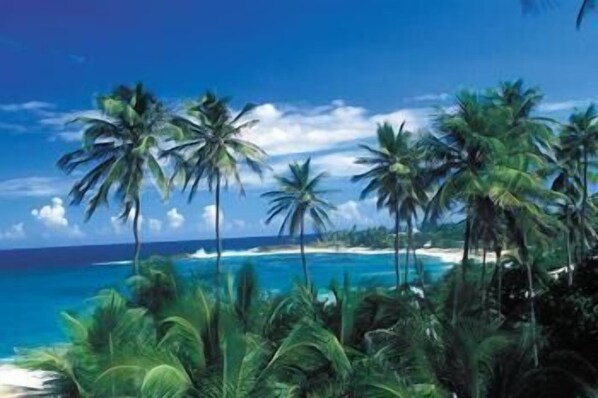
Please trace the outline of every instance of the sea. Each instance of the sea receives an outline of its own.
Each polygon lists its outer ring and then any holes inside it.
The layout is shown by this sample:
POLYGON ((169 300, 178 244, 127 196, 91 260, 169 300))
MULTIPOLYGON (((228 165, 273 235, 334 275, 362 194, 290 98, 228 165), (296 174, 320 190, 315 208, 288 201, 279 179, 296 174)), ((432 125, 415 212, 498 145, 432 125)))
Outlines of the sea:
MULTIPOLYGON (((0 325, 0 358, 14 357, 17 351, 67 341, 60 315, 63 311, 82 313, 91 308, 90 299, 103 288, 124 289, 126 279, 133 273, 130 260, 134 248, 129 244, 109 245, 24 249, 0 251, 0 313, 3 319, 0 325)), ((299 254, 273 250, 266 253, 255 251, 259 247, 269 247, 293 243, 289 238, 275 237, 248 237, 233 239, 226 239, 223 244, 224 252, 222 261, 223 269, 232 274, 247 262, 254 264, 260 288, 275 292, 284 292, 291 288, 294 282, 301 280, 301 263, 299 254)), ((308 253, 307 260, 314 285, 324 291, 333 279, 342 282, 344 275, 348 274, 353 284, 372 284, 377 286, 394 285, 393 256, 388 250, 368 253, 308 253)), ((178 271, 184 276, 207 274, 213 273, 215 262, 215 246, 213 240, 199 241, 160 242, 143 244, 141 257, 160 256, 171 256, 178 271)), ((427 278, 434 280, 441 276, 451 265, 436 257, 419 255, 419 259, 423 262, 427 278)), ((415 270, 410 270, 409 279, 416 279, 415 270)), ((317 237, 311 236, 307 241, 312 241, 317 237)))

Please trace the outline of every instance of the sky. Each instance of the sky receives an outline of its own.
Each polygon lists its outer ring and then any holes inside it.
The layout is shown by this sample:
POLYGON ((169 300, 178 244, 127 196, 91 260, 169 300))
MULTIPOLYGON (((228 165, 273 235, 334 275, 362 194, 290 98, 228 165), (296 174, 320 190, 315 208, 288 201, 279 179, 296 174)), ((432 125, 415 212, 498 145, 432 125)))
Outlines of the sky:
MULTIPOLYGON (((66 176, 54 166, 61 155, 80 146, 81 127, 65 123, 78 115, 93 112, 95 98, 119 85, 142 82, 172 108, 198 98, 207 88, 232 98, 232 106, 238 109, 246 102, 259 104, 253 116, 261 122, 244 135, 267 150, 273 173, 284 173, 287 163, 311 156, 315 169, 330 172, 328 184, 335 192, 328 198, 339 207, 332 215, 337 228, 388 224, 388 215, 376 212, 372 200, 358 201, 360 187, 347 180, 361 169, 353 163, 359 153, 358 144, 372 142, 377 123, 387 121, 397 126, 404 120, 411 131, 425 130, 436 107, 450 106, 454 94, 461 89, 484 90, 506 80, 522 78, 530 85, 540 87, 545 95, 543 113, 560 119, 577 107, 583 107, 596 98, 598 55, 598 16, 589 16, 580 31, 575 30, 576 1, 543 2, 535 12, 523 12, 517 0, 488 1, 470 0, 299 0, 225 0, 214 2, 195 0, 53 0, 3 0, 0 4, 0 248, 61 246, 132 241, 130 226, 117 221, 118 206, 102 209, 88 222, 83 221, 84 206, 69 206, 68 192, 76 176, 66 176)), ((165 201, 149 183, 142 197, 142 235, 146 241, 212 238, 215 211, 211 194, 203 189, 191 203, 178 191, 165 201)), ((273 186, 270 173, 262 180, 244 172, 247 193, 243 198, 233 186, 223 196, 223 233, 225 237, 276 235, 278 226, 264 224, 267 205, 259 195, 273 186)))

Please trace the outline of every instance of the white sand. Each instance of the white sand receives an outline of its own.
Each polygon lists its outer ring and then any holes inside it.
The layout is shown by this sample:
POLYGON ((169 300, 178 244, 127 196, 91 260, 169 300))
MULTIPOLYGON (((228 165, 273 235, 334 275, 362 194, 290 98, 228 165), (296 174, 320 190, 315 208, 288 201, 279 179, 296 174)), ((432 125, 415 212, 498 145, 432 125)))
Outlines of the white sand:
MULTIPOLYGON (((391 249, 374 249, 362 247, 346 247, 340 246, 336 247, 332 246, 325 247, 307 246, 304 252, 312 254, 317 253, 340 254, 372 255, 383 254, 391 254, 395 252, 391 249)), ((286 247, 282 249, 266 250, 257 248, 253 249, 237 251, 226 251, 222 253, 222 257, 254 257, 274 255, 299 254, 299 246, 295 247, 286 247)), ((421 248, 417 250, 417 254, 439 258, 442 262, 451 263, 457 263, 461 261, 462 255, 462 249, 456 248, 447 249, 433 248, 421 248)), ((191 258, 203 259, 216 257, 216 253, 207 253, 202 249, 188 256, 191 258)), ((493 261, 493 255, 488 252, 488 261, 493 261)), ((404 254, 404 249, 400 252, 404 254)))
POLYGON ((43 384, 50 376, 48 372, 40 371, 32 371, 19 368, 17 366, 6 363, 0 365, 0 397, 5 398, 28 397, 36 396, 35 391, 40 392, 43 388, 43 384))

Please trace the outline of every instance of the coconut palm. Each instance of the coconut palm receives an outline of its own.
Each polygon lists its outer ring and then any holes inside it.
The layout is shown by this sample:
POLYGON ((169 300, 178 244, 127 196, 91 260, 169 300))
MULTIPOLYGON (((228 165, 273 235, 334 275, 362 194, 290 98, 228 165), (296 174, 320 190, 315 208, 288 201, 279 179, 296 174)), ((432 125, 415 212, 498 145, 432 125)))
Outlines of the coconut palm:
POLYGON ((530 255, 530 243, 539 244, 548 241, 556 229, 554 220, 543 211, 541 204, 550 200, 551 192, 544 187, 544 182, 537 174, 526 169, 527 160, 517 167, 511 156, 509 164, 504 164, 495 167, 492 178, 494 182, 490 191, 490 196, 504 215, 508 240, 516 247, 522 263, 527 271, 531 327, 534 340, 534 354, 536 365, 538 361, 537 344, 535 340, 535 326, 536 322, 534 301, 535 297, 533 270, 530 255))
POLYGON ((240 174, 240 165, 245 165, 248 169, 261 177, 264 169, 266 156, 265 152, 256 145, 242 138, 242 133, 257 123, 257 120, 243 120, 255 106, 248 103, 234 116, 228 104, 229 98, 219 98, 209 90, 200 100, 188 109, 188 115, 176 117, 174 123, 183 130, 184 137, 171 148, 164 152, 164 156, 171 157, 175 164, 175 177, 180 176, 184 181, 184 189, 189 189, 189 202, 193 199, 202 181, 206 180, 209 190, 215 194, 215 230, 217 254, 216 261, 216 274, 220 276, 221 268, 222 243, 220 231, 221 225, 221 192, 223 185, 225 189, 231 181, 238 185, 243 196, 244 190, 240 174))
POLYGON ((478 209, 475 205, 481 198, 487 195, 488 182, 486 178, 487 172, 506 149, 499 133, 507 129, 508 111, 504 107, 496 106, 490 98, 465 91, 456 95, 457 107, 455 111, 439 113, 436 119, 436 130, 423 137, 419 145, 424 149, 424 158, 430 165, 430 175, 438 182, 438 187, 428 203, 426 211, 426 221, 435 222, 458 204, 464 206, 459 210, 464 216, 463 254, 461 264, 461 281, 455 278, 452 321, 454 325, 457 319, 459 283, 465 282, 467 268, 469 264, 469 253, 472 240, 472 226, 478 209))
POLYGON ((410 258, 410 253, 413 253, 414 266, 416 273, 419 277, 423 289, 424 282, 423 276, 418 270, 416 251, 413 241, 414 227, 418 220, 418 213, 423 212, 428 200, 428 194, 426 190, 428 185, 428 180, 425 175, 425 173, 420 164, 421 158, 421 154, 416 147, 411 146, 412 153, 409 166, 410 171, 406 178, 402 181, 402 196, 400 200, 399 210, 400 218, 406 221, 407 233, 407 240, 405 258, 404 283, 408 285, 408 277, 410 258))
POLYGON ((500 107, 493 106, 487 98, 468 92, 462 92, 457 97, 457 110, 453 112, 443 112, 436 119, 436 131, 425 136, 419 144, 424 148, 426 160, 431 164, 430 174, 438 180, 439 186, 429 202, 426 216, 429 221, 436 220, 460 203, 464 205, 463 212, 465 216, 464 245, 462 263, 464 272, 468 263, 471 240, 472 211, 474 211, 473 203, 476 198, 486 194, 482 179, 487 169, 493 165, 497 155, 504 150, 504 145, 497 133, 505 127, 505 111, 500 107))
MULTIPOLYGON (((405 196, 407 189, 416 190, 414 186, 409 186, 412 178, 417 174, 412 169, 418 160, 415 156, 416 151, 412 151, 410 144, 411 133, 405 129, 404 121, 397 132, 388 122, 378 126, 377 133, 378 147, 374 148, 367 145, 360 145, 369 155, 360 157, 356 160, 357 164, 371 167, 367 171, 352 177, 352 182, 368 181, 367 185, 361 192, 360 199, 362 200, 373 194, 376 194, 376 205, 379 210, 385 208, 394 219, 394 262, 396 278, 396 285, 397 293, 401 285, 401 274, 399 252, 399 234, 402 200, 405 196)), ((409 202, 405 207, 404 212, 408 216, 415 207, 415 202, 409 202)), ((423 195, 419 186, 417 194, 413 192, 412 199, 422 201, 423 195)))
POLYGON ((58 166, 69 174, 76 170, 84 168, 90 169, 74 185, 69 194, 72 199, 72 204, 79 205, 87 196, 86 220, 90 218, 101 205, 108 205, 110 193, 114 192, 115 200, 121 208, 120 218, 125 222, 132 216, 135 245, 134 250, 134 266, 137 271, 141 244, 139 233, 141 197, 144 182, 148 176, 152 178, 165 197, 168 193, 168 182, 157 159, 160 140, 172 131, 169 116, 161 102, 139 83, 133 88, 121 86, 108 95, 103 96, 98 99, 99 116, 80 116, 73 121, 82 124, 84 128, 82 147, 61 157, 58 162, 58 166))
MULTIPOLYGON (((581 218, 584 223, 589 216, 588 211, 591 210, 588 199, 589 191, 589 177, 593 167, 595 167, 595 159, 598 154, 598 111, 592 103, 585 111, 579 111, 572 114, 567 125, 565 125, 560 137, 561 148, 563 157, 576 166, 576 170, 582 181, 581 218)), ((593 236, 588 236, 585 232, 585 226, 581 230, 582 236, 582 257, 588 248, 593 245, 593 236)))
POLYGON ((308 158, 303 164, 295 163, 289 165, 289 176, 275 176, 280 188, 281 189, 264 193, 262 197, 270 198, 268 216, 266 220, 267 225, 279 216, 283 217, 279 231, 279 235, 287 229, 291 237, 299 233, 300 243, 301 259, 306 286, 311 287, 305 254, 304 242, 305 230, 305 218, 309 218, 315 230, 321 232, 332 224, 327 212, 336 208, 322 197, 330 191, 322 190, 320 187, 327 174, 323 172, 313 176, 310 164, 312 159, 308 158))

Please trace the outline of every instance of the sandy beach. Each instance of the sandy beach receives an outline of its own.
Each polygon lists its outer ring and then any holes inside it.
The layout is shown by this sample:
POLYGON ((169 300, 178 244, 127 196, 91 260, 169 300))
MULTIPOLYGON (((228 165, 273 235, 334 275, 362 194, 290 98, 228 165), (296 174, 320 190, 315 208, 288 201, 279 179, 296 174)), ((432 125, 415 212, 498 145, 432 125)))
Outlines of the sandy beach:
MULTIPOLYGON (((305 252, 309 254, 325 253, 326 254, 344 254, 367 255, 390 254, 395 252, 391 249, 374 249, 363 247, 323 246, 312 246, 305 246, 305 252)), ((298 245, 288 245, 280 247, 257 248, 241 251, 224 251, 221 257, 255 257, 273 255, 298 254, 300 249, 298 245)), ((457 263, 461 261, 463 253, 462 248, 418 248, 416 254, 426 256, 435 257, 446 263, 457 263)), ((216 253, 207 253, 202 249, 188 256, 191 258, 203 259, 216 257, 216 253)), ((487 261, 492 262, 495 258, 494 253, 487 252, 487 261)), ((471 258, 481 260, 481 253, 470 255, 471 258)), ((403 249, 399 251, 403 256, 406 250, 403 249)))
POLYGON ((34 397, 43 390, 43 384, 51 375, 47 372, 41 371, 33 371, 22 369, 10 363, 5 363, 0 366, 0 397, 5 398, 30 397, 34 397))

